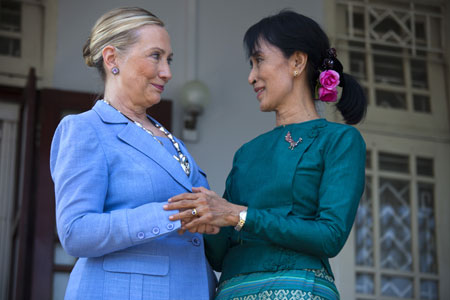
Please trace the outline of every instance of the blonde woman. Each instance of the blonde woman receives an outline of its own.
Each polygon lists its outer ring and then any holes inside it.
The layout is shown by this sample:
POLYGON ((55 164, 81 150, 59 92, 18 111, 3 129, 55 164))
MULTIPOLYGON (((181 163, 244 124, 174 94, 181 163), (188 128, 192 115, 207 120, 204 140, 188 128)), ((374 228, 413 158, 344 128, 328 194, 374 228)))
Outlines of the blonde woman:
POLYGON ((83 55, 88 66, 97 68, 105 82, 104 99, 98 101, 92 109, 82 114, 65 117, 55 132, 51 153, 51 172, 55 184, 57 228, 59 237, 65 250, 71 255, 79 258, 71 274, 65 299, 210 299, 214 292, 216 283, 214 275, 205 257, 201 232, 213 232, 217 229, 212 226, 201 226, 196 229, 199 233, 176 234, 181 225, 179 221, 169 221, 170 213, 163 210, 163 206, 170 197, 185 192, 191 192, 194 185, 208 188, 206 177, 182 143, 154 119, 146 114, 146 109, 158 103, 166 84, 171 78, 170 63, 172 56, 170 39, 162 21, 150 12, 140 8, 119 8, 106 13, 97 21, 83 50, 83 55))

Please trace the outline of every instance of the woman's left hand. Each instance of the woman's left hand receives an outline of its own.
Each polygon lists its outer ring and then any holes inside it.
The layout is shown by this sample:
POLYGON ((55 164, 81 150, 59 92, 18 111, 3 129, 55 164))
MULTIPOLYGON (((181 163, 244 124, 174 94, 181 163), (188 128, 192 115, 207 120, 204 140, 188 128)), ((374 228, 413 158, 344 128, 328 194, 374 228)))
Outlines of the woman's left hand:
POLYGON ((239 221, 239 212, 245 209, 247 207, 233 204, 222 198, 212 191, 202 187, 193 187, 193 193, 184 193, 171 198, 167 201, 170 203, 164 206, 164 210, 180 210, 180 212, 169 217, 171 221, 180 220, 191 220, 183 225, 182 229, 188 230, 204 224, 212 225, 221 227, 230 226, 235 226, 239 221), (193 215, 192 213, 195 208, 197 218, 192 219, 193 215))

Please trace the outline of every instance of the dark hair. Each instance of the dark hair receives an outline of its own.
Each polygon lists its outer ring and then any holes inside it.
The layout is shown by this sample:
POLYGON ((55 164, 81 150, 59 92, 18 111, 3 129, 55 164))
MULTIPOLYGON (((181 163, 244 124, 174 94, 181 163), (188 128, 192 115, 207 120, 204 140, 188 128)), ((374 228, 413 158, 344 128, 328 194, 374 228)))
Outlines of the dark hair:
MULTIPOLYGON (((289 10, 283 10, 280 13, 264 18, 249 28, 245 34, 244 39, 244 45, 246 52, 248 58, 257 52, 261 41, 266 41, 280 49, 286 58, 288 58, 297 51, 308 54, 307 71, 308 79, 311 92, 314 98, 317 81, 324 62, 329 56, 329 52, 330 46, 328 37, 318 24, 310 18, 289 10)), ((363 89, 353 77, 343 72, 343 67, 337 58, 333 58, 334 63, 331 68, 340 74, 340 85, 343 89, 341 97, 336 106, 343 116, 347 124, 357 124, 362 120, 366 112, 367 106, 366 98, 363 89)))

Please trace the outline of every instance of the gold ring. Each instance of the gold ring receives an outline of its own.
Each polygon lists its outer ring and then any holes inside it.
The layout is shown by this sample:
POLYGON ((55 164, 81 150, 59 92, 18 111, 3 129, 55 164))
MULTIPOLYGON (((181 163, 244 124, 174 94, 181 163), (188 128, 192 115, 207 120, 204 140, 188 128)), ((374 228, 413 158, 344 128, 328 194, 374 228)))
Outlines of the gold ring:
POLYGON ((191 213, 193 216, 197 215, 197 211, 194 207, 194 210, 193 208, 191 213))

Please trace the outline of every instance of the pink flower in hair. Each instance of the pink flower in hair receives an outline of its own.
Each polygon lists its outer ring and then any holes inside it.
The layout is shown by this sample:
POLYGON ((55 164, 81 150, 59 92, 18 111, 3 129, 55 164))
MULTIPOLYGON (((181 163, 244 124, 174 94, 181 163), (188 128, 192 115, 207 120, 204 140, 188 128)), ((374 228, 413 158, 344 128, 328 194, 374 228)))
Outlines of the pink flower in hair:
POLYGON ((320 100, 324 102, 335 102, 337 99, 338 93, 336 88, 330 89, 325 88, 323 87, 319 87, 318 91, 319 97, 320 100))
POLYGON ((323 88, 330 90, 334 89, 338 86, 340 82, 340 78, 339 73, 333 70, 328 70, 321 72, 319 77, 319 81, 323 88))

